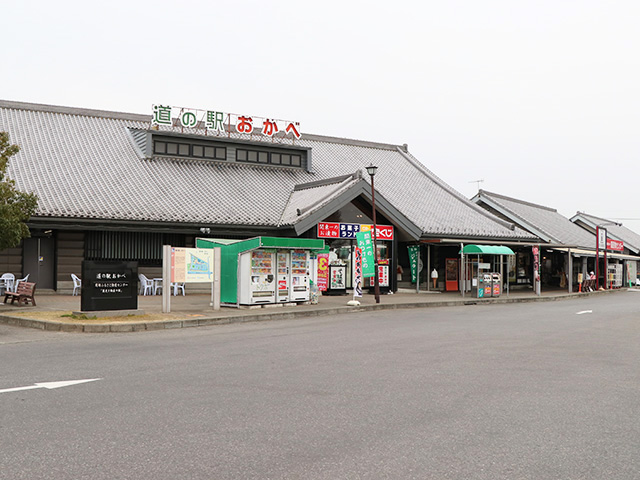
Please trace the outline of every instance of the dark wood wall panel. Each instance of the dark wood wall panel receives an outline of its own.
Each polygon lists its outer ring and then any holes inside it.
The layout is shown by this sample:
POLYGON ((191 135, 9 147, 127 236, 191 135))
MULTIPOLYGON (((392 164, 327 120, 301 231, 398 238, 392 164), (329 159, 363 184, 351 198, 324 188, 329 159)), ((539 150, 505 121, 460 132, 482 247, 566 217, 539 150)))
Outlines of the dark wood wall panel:
POLYGON ((72 282, 71 273, 81 276, 82 261, 84 257, 84 232, 71 232, 59 231, 57 237, 57 282, 72 282))
POLYGON ((0 275, 7 273, 12 273, 18 278, 22 278, 22 246, 19 247, 0 251, 0 275))

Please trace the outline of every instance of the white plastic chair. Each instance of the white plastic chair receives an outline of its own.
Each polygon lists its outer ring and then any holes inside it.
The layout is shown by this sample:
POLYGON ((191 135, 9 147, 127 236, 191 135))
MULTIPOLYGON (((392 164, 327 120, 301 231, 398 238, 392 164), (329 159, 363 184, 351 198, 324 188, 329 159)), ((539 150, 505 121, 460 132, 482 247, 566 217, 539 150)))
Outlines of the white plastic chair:
POLYGON ((171 284, 171 286, 173 289, 173 294, 175 297, 178 293, 178 289, 182 291, 182 295, 185 296, 185 287, 184 289, 185 283, 183 282, 184 283, 179 283, 175 282, 171 284))
POLYGON ((148 295, 152 295, 153 293, 153 281, 142 274, 139 274, 140 285, 141 286, 140 293, 140 294, 145 296, 148 295))
POLYGON ((4 273, 0 278, 2 281, 4 288, 7 291, 13 291, 15 280, 15 275, 11 273, 4 273))
POLYGON ((13 291, 16 292, 17 292, 19 283, 22 282, 27 282, 30 275, 31 274, 27 274, 24 278, 16 280, 15 284, 14 288, 15 287, 13 291))
POLYGON ((71 274, 74 286, 73 292, 72 296, 73 294, 75 296, 78 289, 81 289, 82 283, 81 279, 77 276, 75 274, 71 274))

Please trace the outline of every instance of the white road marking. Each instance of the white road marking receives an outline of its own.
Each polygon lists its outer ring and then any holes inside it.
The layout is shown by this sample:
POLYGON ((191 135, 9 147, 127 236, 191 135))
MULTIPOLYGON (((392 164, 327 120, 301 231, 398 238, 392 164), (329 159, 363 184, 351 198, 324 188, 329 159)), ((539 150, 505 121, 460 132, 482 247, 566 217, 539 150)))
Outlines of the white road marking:
POLYGON ((75 385, 83 383, 91 382, 101 380, 101 378, 96 378, 92 379, 65 381, 37 383, 31 386, 17 387, 6 389, 0 390, 0 393, 4 393, 11 392, 27 390, 42 388, 49 389, 53 389, 75 385))
POLYGON ((593 313, 593 311, 591 310, 584 310, 586 311, 582 311, 575 313, 578 315, 579 315, 587 313, 593 313))

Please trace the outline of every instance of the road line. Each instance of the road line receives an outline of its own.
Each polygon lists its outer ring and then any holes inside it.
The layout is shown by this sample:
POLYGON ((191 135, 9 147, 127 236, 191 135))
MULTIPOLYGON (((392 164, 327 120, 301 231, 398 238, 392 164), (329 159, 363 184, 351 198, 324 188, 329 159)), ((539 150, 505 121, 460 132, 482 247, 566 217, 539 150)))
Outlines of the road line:
POLYGON ((43 388, 46 389, 55 389, 79 384, 101 380, 101 378, 95 378, 93 379, 88 379, 65 381, 51 382, 37 383, 31 386, 17 387, 0 390, 0 393, 4 393, 27 390, 43 388))

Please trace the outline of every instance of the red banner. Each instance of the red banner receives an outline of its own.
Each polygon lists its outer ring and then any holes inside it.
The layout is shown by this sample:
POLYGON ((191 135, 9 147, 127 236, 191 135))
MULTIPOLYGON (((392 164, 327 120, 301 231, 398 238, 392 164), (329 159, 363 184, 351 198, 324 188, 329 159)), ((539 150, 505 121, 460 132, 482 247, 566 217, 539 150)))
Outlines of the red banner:
POLYGON ((614 240, 608 238, 606 244, 606 246, 607 250, 611 250, 620 251, 620 252, 624 251, 624 243, 621 241, 614 240))
POLYGON ((320 291, 326 291, 327 289, 329 274, 329 254, 317 254, 317 284, 320 291))

